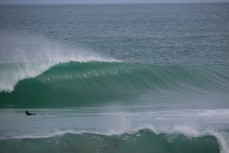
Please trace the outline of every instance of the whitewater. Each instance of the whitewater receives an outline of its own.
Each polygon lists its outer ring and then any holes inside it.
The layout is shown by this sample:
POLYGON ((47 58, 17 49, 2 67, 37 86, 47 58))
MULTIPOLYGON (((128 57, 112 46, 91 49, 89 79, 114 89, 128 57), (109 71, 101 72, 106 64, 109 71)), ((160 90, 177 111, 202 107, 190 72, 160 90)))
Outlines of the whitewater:
POLYGON ((207 4, 179 4, 89 5, 36 5, 0 6, 0 131, 0 153, 54 152, 105 153, 210 153, 229 153, 229 83, 228 24, 228 4, 214 3, 207 4), (26 110, 36 114, 32 116, 26 116, 26 110))

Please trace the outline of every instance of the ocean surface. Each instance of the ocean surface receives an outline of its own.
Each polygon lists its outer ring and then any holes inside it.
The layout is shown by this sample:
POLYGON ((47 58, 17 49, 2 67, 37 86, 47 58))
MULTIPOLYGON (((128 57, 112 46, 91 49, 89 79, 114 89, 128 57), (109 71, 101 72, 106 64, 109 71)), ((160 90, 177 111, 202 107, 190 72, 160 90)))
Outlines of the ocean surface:
POLYGON ((229 153, 229 3, 192 3, 188 4, 116 4, 64 5, 0 5, 0 153, 48 153, 52 152, 63 153, 229 153), (31 116, 24 115, 26 110, 36 114, 31 116))

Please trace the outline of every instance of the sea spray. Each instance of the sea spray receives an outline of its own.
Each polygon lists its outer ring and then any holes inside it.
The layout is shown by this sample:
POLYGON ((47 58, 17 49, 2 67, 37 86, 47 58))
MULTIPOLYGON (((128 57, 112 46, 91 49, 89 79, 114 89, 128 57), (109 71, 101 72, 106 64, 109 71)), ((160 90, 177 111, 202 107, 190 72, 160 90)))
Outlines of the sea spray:
POLYGON ((114 59, 104 58, 92 51, 86 49, 80 48, 75 49, 50 40, 46 38, 29 34, 26 34, 1 31, 0 46, 1 47, 0 54, 1 54, 0 59, 0 92, 2 91, 13 92, 14 88, 18 81, 27 78, 31 78, 36 76, 42 73, 52 66, 54 65, 71 61, 83 62, 92 61, 114 61, 114 59))

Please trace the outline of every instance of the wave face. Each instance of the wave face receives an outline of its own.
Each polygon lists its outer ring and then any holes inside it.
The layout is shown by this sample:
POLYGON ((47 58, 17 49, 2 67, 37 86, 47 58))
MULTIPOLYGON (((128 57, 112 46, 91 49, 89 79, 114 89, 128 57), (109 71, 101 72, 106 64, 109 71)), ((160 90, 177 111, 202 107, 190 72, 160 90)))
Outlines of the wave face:
POLYGON ((131 134, 126 133, 119 135, 111 135, 111 136, 95 134, 88 133, 78 134, 72 134, 70 133, 47 138, 26 138, 20 139, 16 138, 10 139, 1 139, 0 141, 1 151, 10 153, 19 152, 29 153, 30 152, 38 153, 43 152, 63 152, 74 153, 72 152, 87 153, 95 152, 104 153, 126 153, 130 152, 135 153, 145 153, 149 152, 156 153, 157 152, 170 153, 219 153, 220 151, 215 137, 211 136, 191 137, 193 138, 178 134, 171 135, 163 134, 156 134, 146 129, 131 134))
POLYGON ((64 106, 69 107, 83 105, 93 105, 98 103, 116 101, 131 101, 139 97, 146 95, 154 95, 160 93, 182 93, 193 94, 198 93, 211 95, 212 94, 224 94, 228 93, 229 81, 229 70, 227 65, 186 66, 159 66, 144 64, 117 62, 99 62, 93 61, 91 62, 72 62, 56 65, 36 77, 22 80, 17 83, 13 92, 1 92, 0 97, 1 107, 62 107, 64 106))

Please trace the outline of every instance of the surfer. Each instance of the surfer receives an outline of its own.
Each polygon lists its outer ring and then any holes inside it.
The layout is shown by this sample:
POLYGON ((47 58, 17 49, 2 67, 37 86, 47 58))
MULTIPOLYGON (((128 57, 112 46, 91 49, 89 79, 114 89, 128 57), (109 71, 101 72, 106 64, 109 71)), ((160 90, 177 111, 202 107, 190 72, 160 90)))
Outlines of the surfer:
POLYGON ((37 114, 33 114, 27 111, 25 111, 26 115, 35 115, 37 114))

